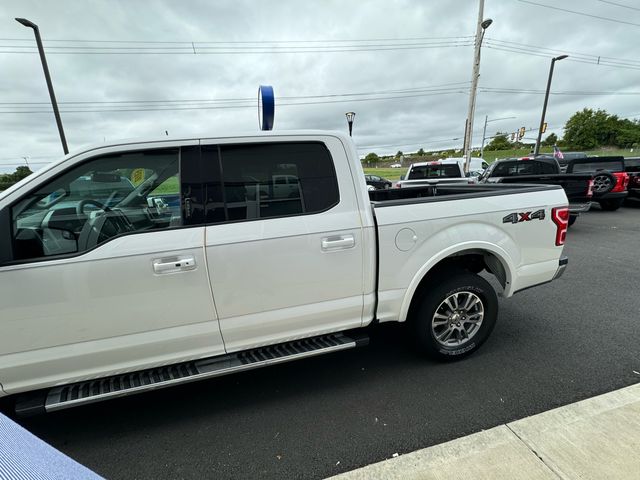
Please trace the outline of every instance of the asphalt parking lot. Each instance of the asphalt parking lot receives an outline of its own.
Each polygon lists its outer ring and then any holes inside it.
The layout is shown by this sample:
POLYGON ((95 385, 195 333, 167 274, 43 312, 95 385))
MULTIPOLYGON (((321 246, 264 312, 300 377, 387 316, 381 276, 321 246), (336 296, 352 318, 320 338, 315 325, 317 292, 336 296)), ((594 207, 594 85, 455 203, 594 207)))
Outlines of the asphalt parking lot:
POLYGON ((596 208, 581 217, 570 230, 565 251, 571 261, 565 275, 557 281, 501 301, 501 312, 493 335, 480 351, 464 361, 444 365, 422 358, 408 346, 401 325, 384 325, 373 328, 369 347, 202 382, 20 421, 22 425, 54 446, 107 478, 321 478, 439 443, 635 383, 640 382, 640 296, 637 289, 640 282, 640 207, 624 208, 616 212, 603 212, 596 208))

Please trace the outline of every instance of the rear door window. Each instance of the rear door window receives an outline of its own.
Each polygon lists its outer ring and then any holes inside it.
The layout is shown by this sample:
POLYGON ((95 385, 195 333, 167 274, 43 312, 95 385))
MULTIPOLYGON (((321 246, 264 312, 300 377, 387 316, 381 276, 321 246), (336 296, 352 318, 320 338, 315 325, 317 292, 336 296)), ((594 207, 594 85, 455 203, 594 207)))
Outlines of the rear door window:
POLYGON ((220 160, 222 176, 222 187, 225 209, 225 221, 238 221, 311 214, 327 210, 339 203, 338 184, 332 158, 325 145, 319 142, 297 142, 293 143, 273 143, 220 146, 220 160))

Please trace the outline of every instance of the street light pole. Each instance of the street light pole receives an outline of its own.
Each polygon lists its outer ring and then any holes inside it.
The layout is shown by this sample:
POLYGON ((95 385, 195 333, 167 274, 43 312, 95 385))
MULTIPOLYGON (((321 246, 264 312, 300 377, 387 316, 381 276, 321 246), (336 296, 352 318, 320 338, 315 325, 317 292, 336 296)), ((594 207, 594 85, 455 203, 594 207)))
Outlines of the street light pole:
POLYGON ((487 137, 486 136, 486 132, 487 124, 493 122, 502 120, 513 119, 517 118, 513 116, 509 117, 505 117, 494 119, 489 120, 488 115, 486 116, 485 117, 485 121, 484 125, 482 142, 481 147, 480 157, 483 158, 483 154, 485 141, 487 137))
POLYGON ((352 130, 354 118, 356 114, 354 113, 356 112, 347 112, 345 115, 347 119, 349 131, 349 136, 352 136, 352 130))
POLYGON ((545 119, 546 112, 552 79, 553 75, 554 67, 555 62, 562 60, 568 57, 568 55, 563 55, 556 57, 552 58, 546 90, 545 95, 542 113, 537 139, 535 146, 534 152, 534 156, 537 156, 539 153, 541 141, 542 132, 545 119))
POLYGON ((38 26, 29 20, 22 18, 15 18, 16 21, 25 26, 33 29, 35 36, 38 49, 49 93, 60 137, 64 153, 67 154, 69 153, 61 119, 47 64, 43 46, 38 26))
POLYGON ((484 0, 480 0, 477 27, 475 39, 475 47, 471 88, 469 100, 469 105, 467 119, 467 133, 465 136, 463 151, 465 159, 465 173, 469 173, 472 140, 473 126, 477 89, 479 74, 481 50, 481 46, 485 31, 492 23, 492 19, 487 19, 483 20, 484 0))

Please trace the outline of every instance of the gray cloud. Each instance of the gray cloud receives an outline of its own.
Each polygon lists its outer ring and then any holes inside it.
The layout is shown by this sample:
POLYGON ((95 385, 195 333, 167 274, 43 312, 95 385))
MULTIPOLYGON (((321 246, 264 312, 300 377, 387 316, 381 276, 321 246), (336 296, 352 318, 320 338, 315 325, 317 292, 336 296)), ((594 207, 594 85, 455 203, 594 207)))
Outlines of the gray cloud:
MULTIPOLYGON (((289 106, 282 97, 399 90, 470 81, 473 50, 469 47, 353 52, 220 55, 191 54, 133 55, 47 55, 59 102, 255 98, 259 84, 272 84, 277 92, 276 129, 346 129, 344 111, 355 110, 354 139, 359 146, 386 146, 370 149, 382 153, 460 146, 464 128, 468 98, 463 92, 405 98, 289 106)), ((39 24, 48 49, 55 45, 52 39, 188 42, 226 42, 305 40, 324 41, 301 45, 328 45, 334 40, 466 36, 474 34, 478 7, 475 0, 436 2, 413 0, 350 2, 327 0, 321 2, 204 1, 24 1, 5 1, 0 7, 0 22, 4 38, 32 40, 32 32, 12 20, 21 15, 39 24)), ((485 15, 494 19, 486 38, 607 57, 635 58, 631 48, 640 28, 558 12, 515 1, 486 0, 485 15)), ((62 113, 70 147, 130 137, 162 135, 166 129, 172 135, 223 135, 230 131, 257 130, 257 112, 254 104, 248 108, 129 112, 62 113)), ((23 114, 1 113, 23 109, 4 106, 0 108, 0 163, 12 167, 24 155, 43 162, 62 153, 52 113, 23 114)), ((544 90, 551 52, 531 49, 542 56, 501 51, 487 44, 483 47, 480 86, 544 90)), ((514 116, 518 119, 492 123, 489 132, 537 127, 543 98, 540 94, 479 92, 473 142, 479 146, 484 115, 494 118, 514 116)), ((581 63, 570 58, 557 64, 553 91, 637 91, 637 70, 581 63)), ((37 54, 0 53, 0 102, 45 102, 49 99, 37 54)), ((561 134, 564 121, 582 107, 602 108, 621 115, 640 114, 639 96, 605 95, 553 95, 547 113, 551 131, 561 134)), ((640 23, 640 14, 593 0, 562 2, 562 7, 640 23)), ((72 105, 63 104, 63 110, 74 109, 72 105)))

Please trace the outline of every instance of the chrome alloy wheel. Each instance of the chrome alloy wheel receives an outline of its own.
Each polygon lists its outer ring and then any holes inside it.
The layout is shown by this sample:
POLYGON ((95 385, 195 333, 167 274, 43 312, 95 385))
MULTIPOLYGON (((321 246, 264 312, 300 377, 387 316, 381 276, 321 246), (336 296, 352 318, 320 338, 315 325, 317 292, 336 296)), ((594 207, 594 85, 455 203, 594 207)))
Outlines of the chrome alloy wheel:
POLYGON ((611 188, 611 180, 608 176, 600 175, 594 178, 593 191, 599 193, 607 191, 611 188))
POLYGON ((484 306, 482 301, 476 294, 466 291, 461 291, 448 296, 438 307, 433 316, 431 324, 431 328, 433 336, 438 343, 447 347, 460 346, 466 343, 477 334, 484 318, 484 306))

